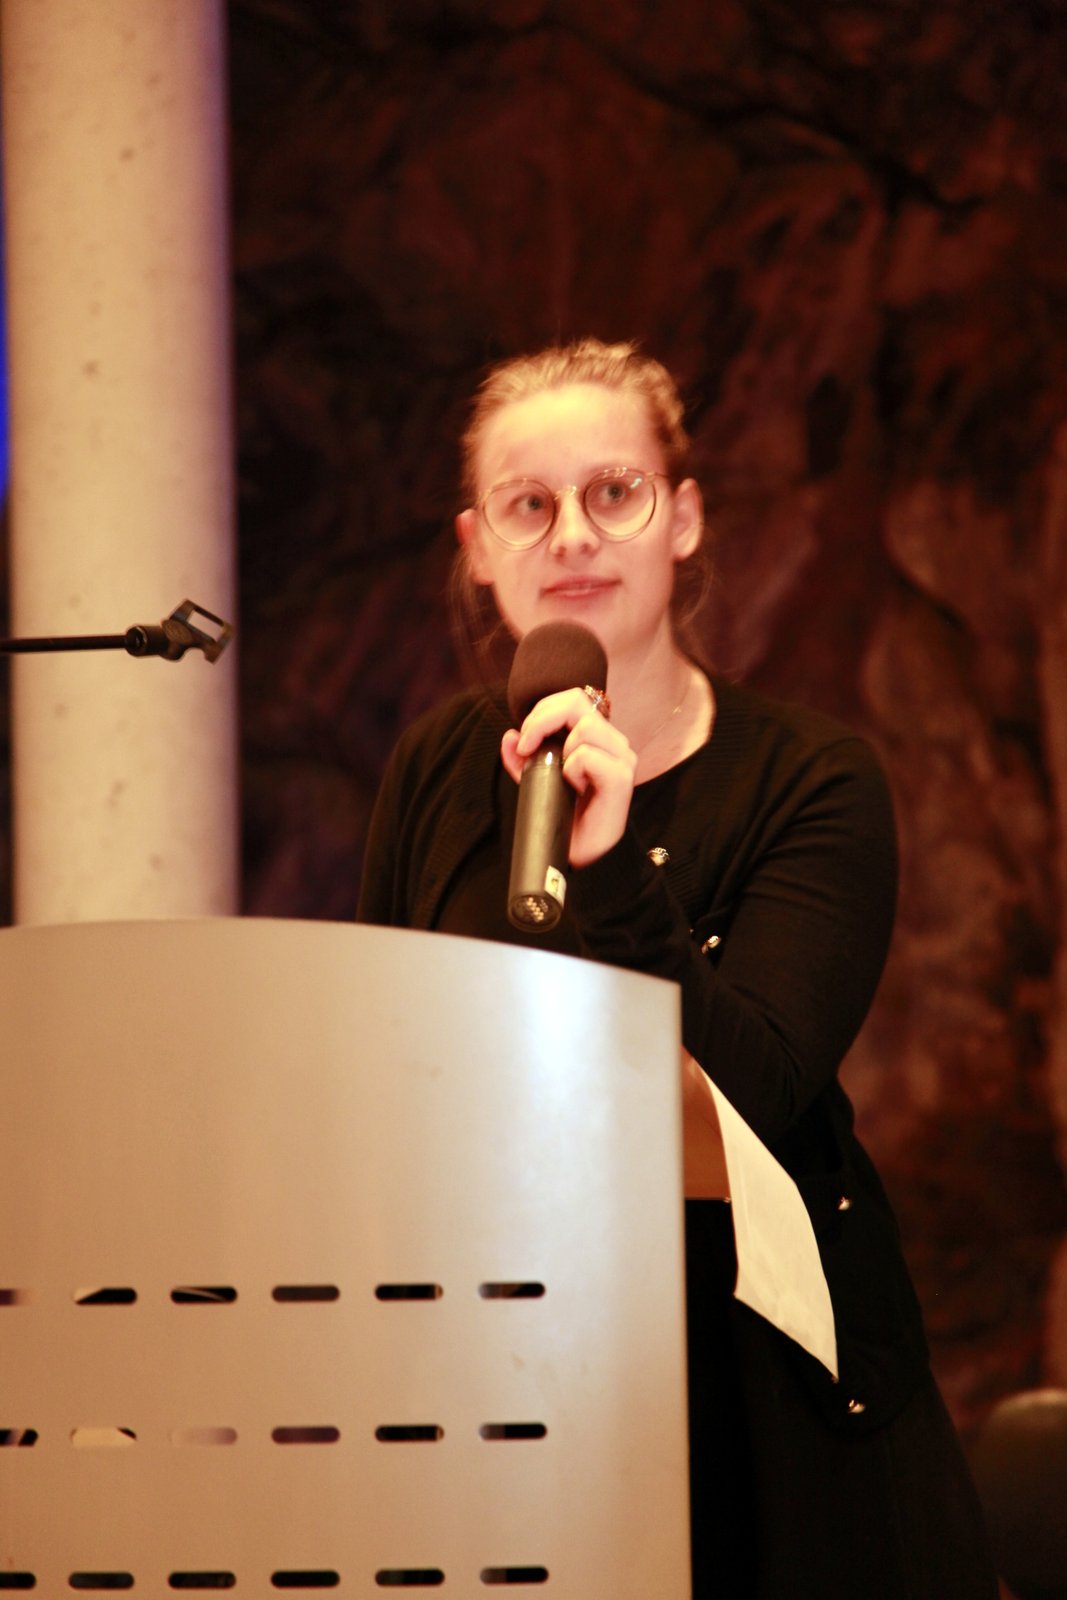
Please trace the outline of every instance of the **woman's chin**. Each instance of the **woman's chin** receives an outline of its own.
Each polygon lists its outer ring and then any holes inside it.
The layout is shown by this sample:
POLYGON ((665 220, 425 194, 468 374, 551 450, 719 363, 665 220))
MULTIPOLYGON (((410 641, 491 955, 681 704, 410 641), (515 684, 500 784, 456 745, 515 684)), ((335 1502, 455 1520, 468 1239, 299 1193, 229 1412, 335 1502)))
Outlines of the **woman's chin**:
MULTIPOLYGON (((580 623, 595 633, 607 647, 606 635, 611 629, 611 608, 614 597, 614 589, 603 587, 598 589, 548 591, 540 596, 536 609, 536 622, 557 621, 570 621, 580 623)), ((536 623, 531 621, 529 627, 536 623)))

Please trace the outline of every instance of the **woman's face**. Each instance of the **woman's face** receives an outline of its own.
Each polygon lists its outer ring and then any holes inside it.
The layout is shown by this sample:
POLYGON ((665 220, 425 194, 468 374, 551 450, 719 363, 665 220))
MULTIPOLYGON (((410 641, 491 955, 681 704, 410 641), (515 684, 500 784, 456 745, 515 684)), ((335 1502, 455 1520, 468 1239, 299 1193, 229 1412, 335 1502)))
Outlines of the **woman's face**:
POLYGON ((533 548, 516 550, 500 544, 477 509, 464 510, 457 519, 458 536, 467 549, 474 581, 492 586, 499 611, 516 638, 545 621, 572 620, 588 626, 599 638, 610 660, 637 659, 671 640, 670 605, 676 564, 696 551, 702 532, 702 509, 697 485, 688 479, 673 491, 666 477, 655 478, 656 504, 651 520, 641 532, 622 543, 606 537, 586 518, 579 495, 593 473, 617 466, 663 473, 666 462, 644 397, 594 384, 575 384, 510 403, 494 413, 483 432, 474 465, 479 497, 498 484, 521 478, 534 478, 554 492, 575 484, 580 493, 560 495, 555 523, 547 536, 533 548))

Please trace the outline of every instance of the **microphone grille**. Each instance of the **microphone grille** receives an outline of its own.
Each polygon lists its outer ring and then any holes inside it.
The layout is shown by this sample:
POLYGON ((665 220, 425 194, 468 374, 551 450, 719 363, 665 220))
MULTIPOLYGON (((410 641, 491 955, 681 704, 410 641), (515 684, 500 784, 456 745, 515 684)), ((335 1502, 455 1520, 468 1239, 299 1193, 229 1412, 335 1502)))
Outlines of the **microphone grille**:
POLYGON ((539 625, 523 636, 517 647, 508 682, 508 705, 516 725, 522 722, 534 705, 547 695, 587 684, 600 688, 606 687, 607 661, 603 647, 592 631, 579 623, 560 621, 539 625))

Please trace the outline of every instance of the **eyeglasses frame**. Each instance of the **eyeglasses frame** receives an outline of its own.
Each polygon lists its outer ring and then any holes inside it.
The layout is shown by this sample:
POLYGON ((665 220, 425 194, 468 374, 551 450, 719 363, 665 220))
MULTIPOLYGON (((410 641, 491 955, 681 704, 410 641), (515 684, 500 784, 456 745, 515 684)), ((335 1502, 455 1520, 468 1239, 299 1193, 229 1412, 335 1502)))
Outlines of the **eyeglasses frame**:
POLYGON ((491 486, 475 501, 473 509, 479 513, 487 529, 503 548, 514 551, 524 551, 534 549, 550 537, 559 519, 562 497, 569 493, 576 496, 587 521, 597 534, 614 543, 627 542, 646 530, 654 517, 658 502, 655 480, 662 479, 669 482, 669 473, 626 466, 601 469, 591 474, 584 485, 571 484, 562 486, 554 491, 541 480, 530 475, 502 481, 491 486), (602 528, 586 507, 585 497, 594 483, 613 474, 621 476, 627 473, 635 473, 650 481, 652 488, 652 501, 647 518, 641 525, 630 532, 621 535, 602 528), (485 509, 486 501, 499 489, 526 484, 534 484, 547 491, 553 501, 552 517, 545 531, 529 543, 516 543, 503 537, 491 523, 485 509))

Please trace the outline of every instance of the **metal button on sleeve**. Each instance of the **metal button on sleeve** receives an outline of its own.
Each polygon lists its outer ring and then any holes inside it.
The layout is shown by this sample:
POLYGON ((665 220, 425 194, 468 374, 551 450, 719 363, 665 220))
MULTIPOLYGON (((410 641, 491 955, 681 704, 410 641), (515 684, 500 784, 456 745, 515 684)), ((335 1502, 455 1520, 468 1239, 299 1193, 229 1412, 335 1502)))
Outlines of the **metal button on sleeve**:
POLYGON ((647 852, 647 856, 654 866, 662 866, 668 863, 670 859, 669 851, 664 846, 653 846, 647 852))
POLYGON ((853 1202, 850 1197, 846 1195, 842 1195, 839 1199, 837 1205, 838 1212, 844 1212, 850 1210, 853 1202))

